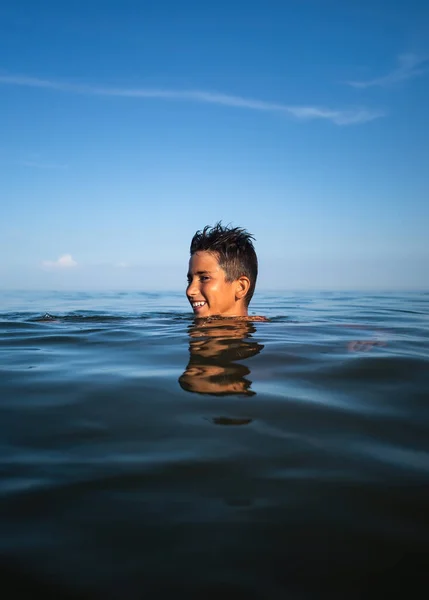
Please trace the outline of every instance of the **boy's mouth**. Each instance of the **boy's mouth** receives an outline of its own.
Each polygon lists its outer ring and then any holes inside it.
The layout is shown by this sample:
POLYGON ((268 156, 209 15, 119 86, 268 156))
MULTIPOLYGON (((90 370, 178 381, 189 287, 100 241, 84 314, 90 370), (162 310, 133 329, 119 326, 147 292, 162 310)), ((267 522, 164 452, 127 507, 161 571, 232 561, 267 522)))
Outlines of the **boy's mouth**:
POLYGON ((206 302, 205 301, 201 301, 199 302, 191 302, 191 305, 195 313, 199 311, 205 306, 206 306, 206 302))

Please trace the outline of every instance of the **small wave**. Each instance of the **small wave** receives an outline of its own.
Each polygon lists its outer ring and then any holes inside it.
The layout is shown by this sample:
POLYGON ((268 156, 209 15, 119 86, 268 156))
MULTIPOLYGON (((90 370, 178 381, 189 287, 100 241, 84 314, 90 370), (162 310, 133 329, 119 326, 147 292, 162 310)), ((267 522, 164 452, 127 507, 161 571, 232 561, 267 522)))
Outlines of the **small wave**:
MULTIPOLYGON (((55 322, 70 323, 88 323, 97 322, 106 323, 119 322, 148 320, 165 319, 169 319, 173 321, 188 321, 193 319, 192 315, 182 313, 160 312, 150 312, 139 314, 103 314, 95 313, 91 314, 79 313, 74 313, 62 315, 54 315, 50 313, 46 313, 43 315, 25 319, 31 322, 42 322, 51 323, 55 322)), ((5 315, 6 319, 9 316, 5 315)))
POLYGON ((330 367, 325 367, 323 376, 330 375, 347 379, 361 379, 366 382, 379 380, 396 381, 407 381, 413 377, 428 375, 429 371, 429 360, 419 357, 395 356, 361 356, 355 359, 350 359, 341 363, 336 362, 330 367))

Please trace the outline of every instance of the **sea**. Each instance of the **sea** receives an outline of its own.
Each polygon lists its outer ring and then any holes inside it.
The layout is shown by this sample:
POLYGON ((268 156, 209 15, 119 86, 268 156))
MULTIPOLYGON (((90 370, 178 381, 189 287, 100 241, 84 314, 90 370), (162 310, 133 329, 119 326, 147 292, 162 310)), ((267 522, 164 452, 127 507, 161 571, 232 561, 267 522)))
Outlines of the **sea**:
POLYGON ((184 598, 285 599, 426 597, 429 580, 429 292, 372 293, 354 292, 256 292, 250 313, 269 317, 267 322, 239 322, 229 319, 195 320, 184 294, 134 292, 0 292, 0 578, 3 598, 74 598, 133 599, 184 598))

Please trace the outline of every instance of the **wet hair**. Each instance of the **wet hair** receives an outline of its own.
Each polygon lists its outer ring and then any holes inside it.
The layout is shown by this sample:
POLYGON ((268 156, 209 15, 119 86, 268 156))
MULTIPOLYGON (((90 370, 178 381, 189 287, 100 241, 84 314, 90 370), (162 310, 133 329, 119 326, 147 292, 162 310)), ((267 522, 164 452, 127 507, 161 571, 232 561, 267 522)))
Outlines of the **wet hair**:
POLYGON ((220 267, 226 272, 226 282, 232 282, 243 276, 249 277, 250 285, 244 300, 247 307, 253 295, 256 283, 258 271, 258 263, 256 253, 253 244, 254 236, 242 228, 236 227, 224 226, 219 222, 212 227, 207 226, 202 230, 196 232, 191 241, 190 252, 191 256, 199 251, 207 251, 213 253, 217 258, 220 267))

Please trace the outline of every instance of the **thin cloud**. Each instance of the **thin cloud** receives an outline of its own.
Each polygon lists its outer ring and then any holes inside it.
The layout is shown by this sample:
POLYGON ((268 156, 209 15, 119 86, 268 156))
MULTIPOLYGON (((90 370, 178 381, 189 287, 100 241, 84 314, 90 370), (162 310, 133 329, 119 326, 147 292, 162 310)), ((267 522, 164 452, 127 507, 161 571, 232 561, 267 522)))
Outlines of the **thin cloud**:
POLYGON ((315 106, 298 105, 287 105, 225 94, 198 90, 168 90, 144 88, 131 89, 127 88, 111 88, 92 86, 86 86, 56 81, 44 80, 25 76, 3 75, 0 79, 0 84, 49 89, 55 91, 96 96, 113 96, 118 97, 191 101, 259 111, 284 113, 299 120, 311 120, 318 119, 330 121, 337 125, 347 125, 365 123, 384 116, 381 111, 364 108, 340 109, 333 109, 315 106))
POLYGON ((74 260, 70 254, 66 254, 61 256, 55 261, 43 261, 42 266, 48 269, 67 269, 72 268, 77 266, 77 262, 74 260))
POLYGON ((347 84, 356 88, 365 88, 377 86, 383 87, 388 86, 423 75, 429 72, 429 59, 410 53, 408 54, 400 55, 398 58, 398 67, 386 75, 380 77, 364 81, 351 81, 347 84))
POLYGON ((67 169, 69 165, 63 164, 59 164, 47 162, 37 161, 27 161, 18 161, 18 165, 27 167, 32 168, 40 169, 55 170, 59 169, 60 170, 67 169))

